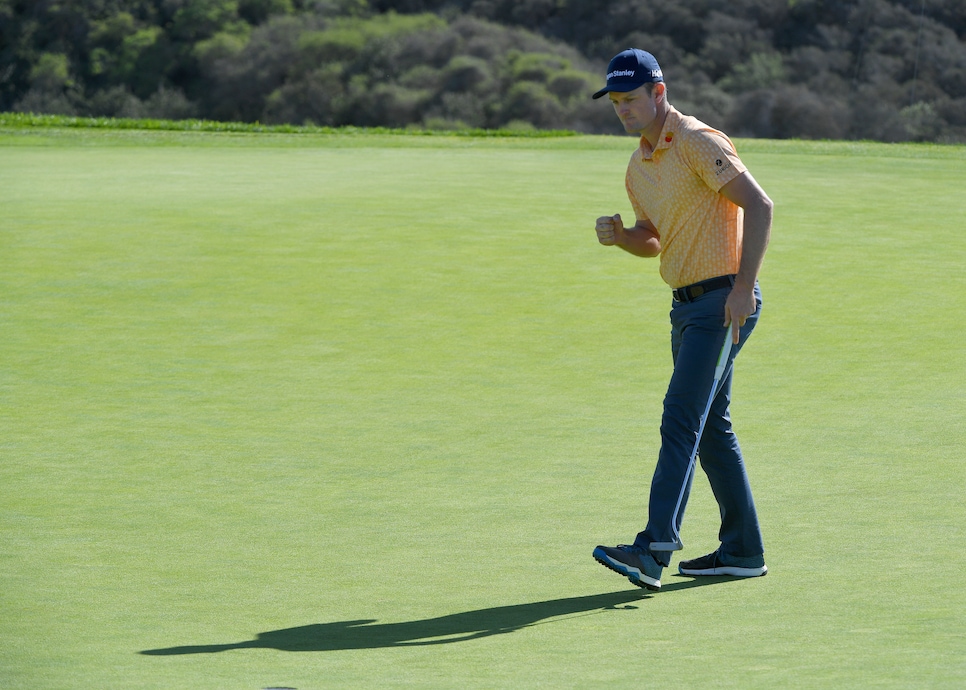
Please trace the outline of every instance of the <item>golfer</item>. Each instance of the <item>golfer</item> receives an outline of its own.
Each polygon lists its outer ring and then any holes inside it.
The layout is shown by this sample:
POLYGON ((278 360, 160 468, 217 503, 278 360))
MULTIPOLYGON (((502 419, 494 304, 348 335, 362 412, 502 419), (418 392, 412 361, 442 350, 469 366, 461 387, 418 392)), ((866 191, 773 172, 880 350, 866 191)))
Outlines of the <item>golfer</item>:
POLYGON ((770 235, 773 203, 741 162, 729 137, 670 106, 662 71, 653 54, 632 48, 615 56, 609 64, 605 87, 592 96, 596 99, 607 94, 626 131, 640 136, 640 147, 632 154, 626 173, 626 188, 636 219, 627 226, 619 214, 597 218, 596 231, 599 244, 617 247, 637 257, 660 257, 660 274, 671 289, 671 348, 674 367, 664 402, 659 457, 650 488, 647 524, 631 545, 599 546, 592 552, 596 560, 642 587, 658 591, 663 568, 668 567, 673 551, 683 548, 678 535, 693 476, 690 464, 696 448, 721 512, 720 545, 712 554, 678 563, 683 575, 763 576, 767 571, 759 523, 739 444, 733 431, 729 411, 732 387, 732 363, 757 323, 762 303, 757 278, 770 235), (727 336, 733 343, 717 390, 713 390, 716 366, 727 336), (701 420, 707 407, 708 415, 700 436, 701 420))

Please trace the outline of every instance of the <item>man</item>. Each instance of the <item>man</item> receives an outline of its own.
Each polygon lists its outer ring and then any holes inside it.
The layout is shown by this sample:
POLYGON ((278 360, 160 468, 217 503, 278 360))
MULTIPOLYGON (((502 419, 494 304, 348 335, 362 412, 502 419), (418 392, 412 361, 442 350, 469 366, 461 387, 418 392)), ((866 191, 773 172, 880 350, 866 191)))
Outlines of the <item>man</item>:
POLYGON ((657 591, 673 551, 682 548, 678 535, 691 484, 690 462, 697 442, 701 466, 707 474, 721 513, 720 547, 711 554, 679 563, 679 573, 691 576, 711 575, 758 576, 766 574, 763 542, 742 455, 732 428, 729 412, 733 361, 756 325, 762 304, 757 278, 770 235, 773 204, 741 162, 729 137, 670 106, 661 68, 652 54, 631 48, 615 56, 609 65, 606 86, 592 96, 596 99, 607 93, 626 131, 640 136, 640 146, 631 157, 626 174, 626 189, 637 220, 627 228, 619 214, 597 218, 596 233, 601 245, 615 246, 638 257, 660 256, 660 274, 672 289, 671 344, 674 368, 665 399, 661 428, 662 444, 651 486, 646 527, 630 545, 596 547, 594 558, 639 586, 657 591), (712 391, 717 361, 727 336, 734 342, 716 393, 712 391), (712 402, 703 431, 699 436, 701 419, 710 398, 712 402))

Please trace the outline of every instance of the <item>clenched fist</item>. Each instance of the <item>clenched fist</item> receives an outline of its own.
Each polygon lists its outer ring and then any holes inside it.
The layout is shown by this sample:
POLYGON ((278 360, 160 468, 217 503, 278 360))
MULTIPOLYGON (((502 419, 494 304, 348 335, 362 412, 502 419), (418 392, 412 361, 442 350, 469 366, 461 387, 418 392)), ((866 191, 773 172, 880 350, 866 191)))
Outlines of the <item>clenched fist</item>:
POLYGON ((599 243, 606 246, 612 246, 618 243, 619 237, 624 229, 623 223, 619 214, 616 215, 599 217, 596 222, 596 231, 599 243))

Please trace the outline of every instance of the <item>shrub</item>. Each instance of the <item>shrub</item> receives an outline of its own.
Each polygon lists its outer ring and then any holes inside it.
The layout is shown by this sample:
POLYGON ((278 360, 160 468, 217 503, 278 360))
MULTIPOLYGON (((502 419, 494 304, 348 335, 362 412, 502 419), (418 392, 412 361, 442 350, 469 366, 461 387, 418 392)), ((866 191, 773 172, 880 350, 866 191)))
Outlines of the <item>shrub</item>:
POLYGON ((527 81, 546 83, 557 73, 570 68, 570 62, 559 56, 545 53, 531 53, 512 50, 507 55, 505 60, 506 68, 506 76, 510 82, 527 81))
POLYGON ((747 91, 771 88, 784 82, 786 78, 782 57, 776 53, 753 53, 746 62, 736 64, 727 75, 718 82, 718 86, 727 93, 737 94, 747 91))
POLYGON ((324 126, 336 126, 342 124, 341 115, 345 98, 345 93, 340 77, 340 70, 335 66, 321 69, 295 82, 286 84, 275 90, 266 98, 262 118, 268 124, 307 123, 324 126))
POLYGON ((30 71, 30 88, 20 101, 14 105, 14 111, 65 115, 75 115, 82 110, 82 97, 72 77, 68 57, 62 53, 43 53, 30 71))
POLYGON ((844 104, 830 98, 823 99, 802 86, 783 86, 773 89, 762 89, 750 92, 737 97, 726 121, 726 128, 736 136, 779 138, 834 139, 843 137, 848 132, 848 111, 844 104))
POLYGON ((457 55, 446 65, 442 75, 443 81, 442 86, 446 91, 455 92, 469 91, 487 85, 492 79, 489 63, 477 57, 466 55, 457 55))
POLYGON ((292 14, 294 11, 294 6, 291 0, 239 0, 237 11, 239 16, 252 26, 264 23, 271 16, 283 14, 292 14))
POLYGON ((566 69, 550 76, 547 84, 548 90, 562 102, 566 102, 572 99, 589 97, 596 89, 596 83, 589 74, 570 69, 566 69))
POLYGON ((318 31, 308 31, 301 34, 298 39, 297 45, 300 63, 306 66, 310 66, 332 62, 352 61, 358 57, 365 47, 366 43, 366 38, 362 31, 352 27, 341 27, 318 31))
POLYGON ((945 123, 932 106, 928 103, 921 101, 902 109, 899 113, 899 117, 905 128, 909 138, 914 141, 932 141, 938 138, 942 131, 945 123))
POLYGON ((493 116, 499 99, 492 97, 488 98, 484 95, 470 92, 445 92, 438 95, 436 99, 427 105, 424 121, 428 124, 428 120, 448 121, 456 123, 462 123, 471 128, 493 128, 499 125, 493 116))
POLYGON ((105 90, 98 91, 89 99, 88 108, 89 113, 96 117, 108 117, 140 119, 146 117, 144 104, 124 86, 115 86, 105 90))
POLYGON ((146 117, 157 119, 174 120, 191 119, 197 117, 198 109, 196 104, 188 100, 183 92, 179 89, 163 85, 143 103, 144 111, 146 117))
POLYGON ((516 120, 528 121, 538 128, 550 129, 560 129, 565 127, 566 114, 562 105, 548 90, 545 85, 534 82, 522 81, 512 85, 506 95, 501 109, 499 124, 502 126, 509 122, 516 120))

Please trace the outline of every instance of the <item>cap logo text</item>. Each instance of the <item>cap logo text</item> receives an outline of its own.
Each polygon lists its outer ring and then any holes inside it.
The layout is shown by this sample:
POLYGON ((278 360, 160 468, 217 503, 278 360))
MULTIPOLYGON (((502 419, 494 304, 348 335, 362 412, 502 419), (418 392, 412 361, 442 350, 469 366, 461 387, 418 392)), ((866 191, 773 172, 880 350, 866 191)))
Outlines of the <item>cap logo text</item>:
MULTIPOLYGON (((606 79, 609 80, 621 77, 634 77, 637 71, 633 70, 616 70, 607 74, 606 79)), ((649 73, 650 77, 654 79, 663 79, 663 75, 662 70, 658 69, 659 70, 650 70, 649 73)))

